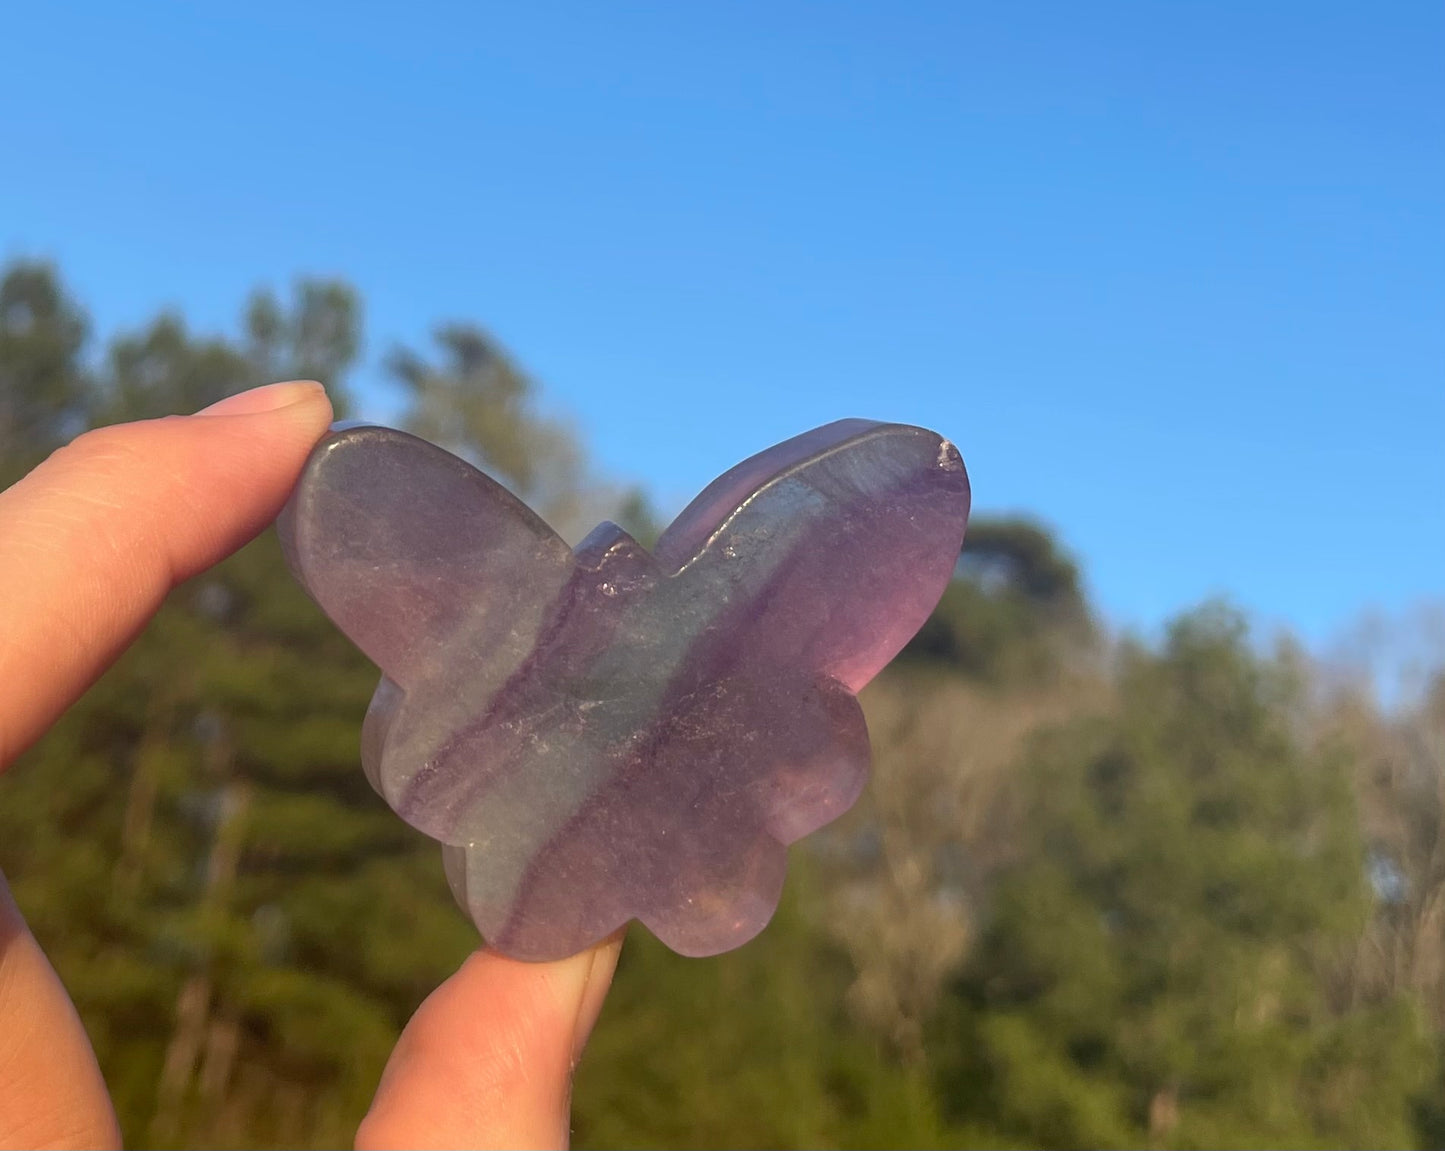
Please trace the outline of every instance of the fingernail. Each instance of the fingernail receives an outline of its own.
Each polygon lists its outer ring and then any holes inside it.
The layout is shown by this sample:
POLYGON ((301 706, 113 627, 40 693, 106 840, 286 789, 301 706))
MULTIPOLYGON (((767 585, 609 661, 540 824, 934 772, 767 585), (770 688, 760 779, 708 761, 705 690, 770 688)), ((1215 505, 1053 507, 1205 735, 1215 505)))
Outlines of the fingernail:
POLYGON ((288 407, 324 393, 322 385, 314 381, 291 381, 263 386, 229 396, 197 412, 197 416, 219 416, 252 415, 288 407))
POLYGON ((593 949, 583 982, 574 1032, 572 1061, 575 1066, 597 1021, 609 990, 620 954, 624 932, 619 932, 593 949))

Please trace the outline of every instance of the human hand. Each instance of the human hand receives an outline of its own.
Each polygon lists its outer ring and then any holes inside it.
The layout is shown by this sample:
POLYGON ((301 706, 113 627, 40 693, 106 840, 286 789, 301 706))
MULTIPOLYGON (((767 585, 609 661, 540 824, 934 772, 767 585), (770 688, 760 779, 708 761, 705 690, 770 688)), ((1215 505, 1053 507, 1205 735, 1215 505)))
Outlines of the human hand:
MULTIPOLYGON (((83 435, 0 496, 0 771, 33 743, 133 639, 172 588, 238 549, 275 518, 308 453, 330 422, 331 408, 319 384, 288 383, 239 394, 199 414, 104 428, 83 435)), ((569 960, 529 965, 481 949, 424 1002, 402 1034, 357 1137, 358 1147, 563 1146, 568 1142, 571 1074, 609 986, 621 942, 615 938, 569 960)), ((90 1045, 70 1000, 23 921, 0 875, 0 1147, 110 1147, 121 1142, 115 1116, 90 1045)))

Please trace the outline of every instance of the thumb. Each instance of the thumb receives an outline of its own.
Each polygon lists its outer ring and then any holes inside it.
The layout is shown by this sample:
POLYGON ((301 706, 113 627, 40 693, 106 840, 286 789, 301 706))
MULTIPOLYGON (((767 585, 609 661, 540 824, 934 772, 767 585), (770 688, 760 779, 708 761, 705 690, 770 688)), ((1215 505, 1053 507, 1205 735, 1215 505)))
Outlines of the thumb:
POLYGON ((120 1147, 120 1134, 102 1076, 78 1015, 19 912, 0 873, 0 1147, 120 1147))
POLYGON ((532 963, 512 960, 486 949, 477 952, 423 1003, 405 1029, 387 1065, 371 1109, 357 1134, 357 1148, 499 1147, 518 1148, 567 1147, 569 1136, 572 1074, 610 985, 622 942, 620 933, 589 950, 560 962, 532 963))

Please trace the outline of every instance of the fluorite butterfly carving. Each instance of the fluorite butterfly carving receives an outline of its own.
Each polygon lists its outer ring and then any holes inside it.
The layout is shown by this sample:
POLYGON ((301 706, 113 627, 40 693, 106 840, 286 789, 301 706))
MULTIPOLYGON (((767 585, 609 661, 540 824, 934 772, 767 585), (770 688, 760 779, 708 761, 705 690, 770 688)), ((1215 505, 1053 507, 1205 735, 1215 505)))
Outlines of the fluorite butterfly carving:
POLYGON ((289 564, 309 595, 384 673, 363 727, 361 760, 374 787, 405 820, 443 844, 446 873, 458 900, 491 945, 515 957, 538 961, 575 954, 635 918, 680 954, 702 956, 738 947, 767 925, 779 899, 789 845, 847 810, 866 782, 870 744, 855 693, 899 651, 935 606, 954 569, 969 512, 969 483, 957 450, 936 434, 909 426, 846 419, 808 432, 748 459, 706 487, 648 552, 617 525, 604 522, 574 551, 509 491, 460 458, 402 432, 372 426, 333 431, 315 449, 279 525, 289 564))

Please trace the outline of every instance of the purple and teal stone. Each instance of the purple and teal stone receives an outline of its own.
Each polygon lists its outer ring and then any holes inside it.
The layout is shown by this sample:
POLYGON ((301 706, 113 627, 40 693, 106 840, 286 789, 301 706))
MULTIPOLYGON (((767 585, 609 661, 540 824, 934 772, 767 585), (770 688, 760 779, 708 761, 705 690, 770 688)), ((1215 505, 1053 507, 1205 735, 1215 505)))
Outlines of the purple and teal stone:
POLYGON ((406 433, 373 426, 334 431, 316 447, 279 525, 288 561, 309 595, 384 673, 362 729, 362 762, 372 785, 405 820, 442 843, 450 887, 491 946, 517 958, 543 961, 579 952, 635 918, 682 955, 710 955, 739 946, 763 929, 778 904, 788 845, 837 817, 853 803, 867 780, 870 743, 856 693, 907 643, 937 603, 958 558, 969 509, 969 483, 954 445, 918 427, 846 419, 808 432, 748 459, 706 487, 648 551, 615 524, 603 523, 574 551, 508 490, 461 459, 406 433))

